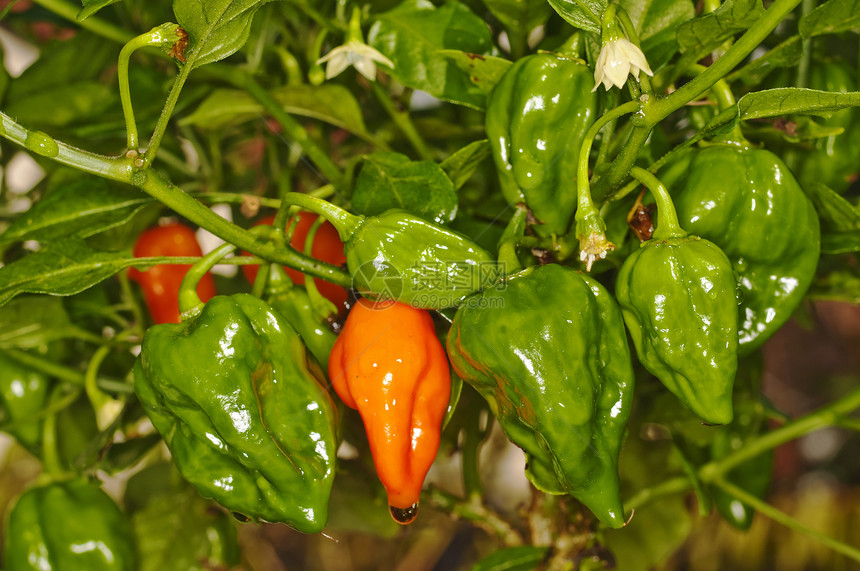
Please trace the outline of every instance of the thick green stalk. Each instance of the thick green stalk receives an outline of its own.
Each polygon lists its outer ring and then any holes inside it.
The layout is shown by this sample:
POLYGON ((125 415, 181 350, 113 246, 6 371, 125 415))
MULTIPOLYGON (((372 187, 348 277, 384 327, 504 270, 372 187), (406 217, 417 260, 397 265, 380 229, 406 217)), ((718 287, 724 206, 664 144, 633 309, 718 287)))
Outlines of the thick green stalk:
POLYGON ((193 63, 190 59, 180 67, 180 71, 175 79, 170 92, 160 115, 146 151, 143 156, 142 163, 137 165, 145 169, 150 166, 156 155, 161 143, 183 87, 193 68, 193 63))
MULTIPOLYGON (((85 382, 85 375, 78 370, 63 366, 30 353, 9 348, 2 351, 5 355, 34 370, 62 381, 77 385, 83 386, 85 382)), ((131 385, 118 380, 98 378, 98 386, 103 390, 115 393, 128 394, 133 392, 131 385)))
POLYGON ((651 173, 640 167, 633 166, 631 170, 631 175, 648 188, 654 197, 657 205, 659 218, 658 223, 651 238, 658 240, 682 237, 688 235, 681 227, 675 209, 668 191, 664 185, 651 173))
POLYGON ((417 130, 409 115, 408 111, 401 111, 396 108, 390 93, 376 81, 372 81, 371 86, 374 94, 387 113, 401 132, 407 139, 421 160, 433 160, 433 156, 420 134, 417 130))
MULTIPOLYGON (((345 287, 350 287, 352 283, 351 279, 343 270, 327 263, 311 259, 290 248, 281 248, 226 220, 195 199, 180 190, 151 169, 136 173, 132 183, 163 204, 192 222, 240 248, 267 260, 287 266, 345 287)), ((316 200, 300 193, 298 197, 305 197, 309 201, 316 200)), ((288 193, 289 197, 298 193, 288 193)), ((330 204, 320 200, 323 204, 330 204)))
POLYGON ((204 305, 196 290, 198 283, 202 278, 208 272, 224 258, 236 249, 235 245, 228 243, 224 243, 203 257, 188 270, 181 283, 178 295, 179 310, 183 321, 198 316, 204 305))

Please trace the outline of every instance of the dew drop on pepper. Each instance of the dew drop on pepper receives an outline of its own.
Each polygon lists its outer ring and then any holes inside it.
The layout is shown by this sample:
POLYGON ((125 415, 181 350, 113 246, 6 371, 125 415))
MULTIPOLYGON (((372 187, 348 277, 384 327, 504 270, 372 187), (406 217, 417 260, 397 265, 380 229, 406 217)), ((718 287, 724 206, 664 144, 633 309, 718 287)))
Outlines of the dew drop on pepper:
POLYGON ((407 525, 413 522, 417 518, 418 510, 418 502, 406 508, 400 508, 389 505, 390 513, 394 520, 403 525, 407 525))

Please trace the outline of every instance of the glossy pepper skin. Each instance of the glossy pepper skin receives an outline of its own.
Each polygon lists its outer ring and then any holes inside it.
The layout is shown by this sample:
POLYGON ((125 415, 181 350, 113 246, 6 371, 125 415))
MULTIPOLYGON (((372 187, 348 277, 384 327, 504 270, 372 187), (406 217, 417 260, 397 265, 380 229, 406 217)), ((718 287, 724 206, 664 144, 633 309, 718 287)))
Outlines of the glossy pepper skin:
POLYGON ((303 341, 324 371, 328 371, 328 364, 329 356, 337 338, 336 334, 319 318, 307 292, 301 287, 291 285, 290 279, 280 266, 273 266, 267 284, 267 300, 270 305, 285 318, 301 337, 303 341))
POLYGON ((682 233, 661 237, 659 226, 654 237, 644 243, 622 263, 617 279, 615 294, 641 363, 690 409, 708 424, 726 424, 732 420, 732 389, 737 367, 737 303, 735 294, 736 284, 731 263, 723 252, 712 242, 682 233))
POLYGON ((359 292, 375 299, 392 299, 423 309, 438 309, 453 306, 468 295, 492 284, 498 279, 497 263, 494 256, 464 236, 401 210, 394 209, 374 217, 358 217, 351 235, 346 241, 345 252, 349 271, 359 292))
POLYGON ((399 523, 409 523, 414 519, 424 479, 438 451, 441 430, 451 391, 450 373, 445 351, 437 337, 432 319, 428 312, 405 304, 390 301, 374 303, 361 298, 351 309, 329 359, 329 371, 334 389, 346 405, 358 411, 363 420, 378 476, 386 489, 392 515, 399 523))
MULTIPOLYGON (((180 285, 190 265, 171 264, 155 265, 144 272, 133 268, 129 272, 129 278, 139 283, 143 291, 146 304, 154 323, 180 323, 180 314, 177 298, 180 285)), ((135 244, 133 251, 134 257, 155 257, 159 256, 182 257, 202 257, 202 251, 192 229, 179 223, 173 223, 148 229, 141 234, 135 244)), ((216 294, 214 279, 208 273, 198 284, 198 294, 204 302, 216 294)))
POLYGON ((596 116, 597 99, 592 90, 594 83, 593 73, 582 60, 551 53, 539 53, 516 60, 490 94, 485 117, 485 125, 504 196, 511 206, 524 201, 541 223, 534 230, 544 235, 567 233, 576 204, 576 182, 578 157, 583 138, 596 116))
POLYGON ((8 432, 23 446, 34 453, 39 450, 41 439, 41 421, 26 421, 42 410, 48 398, 49 382, 47 377, 21 364, 0 350, 0 424, 16 423, 8 432))
MULTIPOLYGON (((346 260, 343 250, 344 246, 335 228, 330 223, 325 222, 317 229, 311 249, 311 257, 338 266, 345 264, 346 260)), ((299 211, 290 243, 293 248, 299 251, 305 251, 305 241, 310 228, 319 215, 306 211, 299 211)), ((347 292, 344 288, 321 279, 315 279, 314 283, 321 294, 335 305, 338 311, 343 311, 347 300, 347 292)), ((291 268, 284 267, 285 272, 295 284, 304 285, 304 274, 291 268)), ((242 271, 248 281, 253 283, 259 267, 254 265, 243 265, 242 271)), ((253 225, 273 225, 275 215, 262 218, 253 225)), ((292 218, 287 226, 292 223, 292 218)))
POLYGON ((333 481, 336 446, 336 410, 324 386, 324 374, 309 356, 300 337, 280 314, 261 300, 247 294, 213 297, 198 315, 180 324, 156 325, 147 331, 134 370, 135 390, 150 419, 165 441, 181 474, 205 497, 213 498, 228 509, 251 518, 285 523, 305 533, 319 532, 326 524, 329 493, 333 481))
POLYGON ((527 453, 526 475, 537 488, 551 494, 570 494, 582 502, 606 525, 617 529, 625 523, 617 469, 618 456, 631 406, 634 377, 621 313, 609 293, 593 278, 569 268, 551 264, 527 269, 509 276, 503 287, 486 290, 472 303, 464 304, 456 313, 447 340, 447 351, 455 373, 474 387, 486 400, 508 437, 527 453))
POLYGON ((131 571, 137 568, 130 525, 114 501, 101 489, 81 479, 76 479, 29 489, 18 498, 9 516, 5 541, 5 567, 11 571, 61 571, 83 569, 90 571, 131 571))
POLYGON ((670 185, 681 226, 689 232, 715 243, 729 258, 737 275, 739 292, 738 351, 740 355, 748 354, 760 346, 780 328, 799 305, 813 278, 819 257, 820 243, 819 221, 815 209, 783 162, 768 150, 719 144, 695 151, 680 165, 683 172, 677 185, 670 185))

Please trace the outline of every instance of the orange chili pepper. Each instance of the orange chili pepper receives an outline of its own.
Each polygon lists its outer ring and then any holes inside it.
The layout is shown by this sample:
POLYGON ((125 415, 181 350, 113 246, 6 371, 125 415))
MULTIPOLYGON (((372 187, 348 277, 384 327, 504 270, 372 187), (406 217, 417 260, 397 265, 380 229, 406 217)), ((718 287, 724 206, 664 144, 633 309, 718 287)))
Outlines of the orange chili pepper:
POLYGON ((436 336, 432 319, 428 312, 399 302, 372 302, 361 298, 352 308, 330 355, 329 372, 334 389, 346 405, 358 411, 364 423, 377 473, 387 492, 391 516, 401 524, 411 523, 416 517, 421 489, 426 475, 438 451, 441 429, 450 396, 450 373, 446 352, 436 336))

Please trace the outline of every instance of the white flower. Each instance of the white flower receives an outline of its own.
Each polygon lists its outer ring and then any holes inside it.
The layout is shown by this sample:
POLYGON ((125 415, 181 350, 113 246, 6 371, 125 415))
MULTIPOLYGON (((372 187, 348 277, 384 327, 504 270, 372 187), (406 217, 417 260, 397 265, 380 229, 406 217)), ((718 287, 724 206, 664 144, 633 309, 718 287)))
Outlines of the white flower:
POLYGON ((650 76, 654 75, 641 49, 625 38, 616 38, 605 43, 602 48, 597 61, 594 75, 595 85, 592 91, 596 91, 602 82, 607 91, 614 85, 620 88, 625 84, 628 74, 632 74, 635 79, 639 80, 639 70, 643 71, 650 76))
POLYGON ((394 63, 377 50, 358 40, 352 39, 344 44, 333 49, 324 56, 317 60, 317 64, 328 62, 326 69, 326 80, 330 79, 338 75, 351 65, 368 80, 375 81, 376 77, 376 62, 394 68, 394 63))

